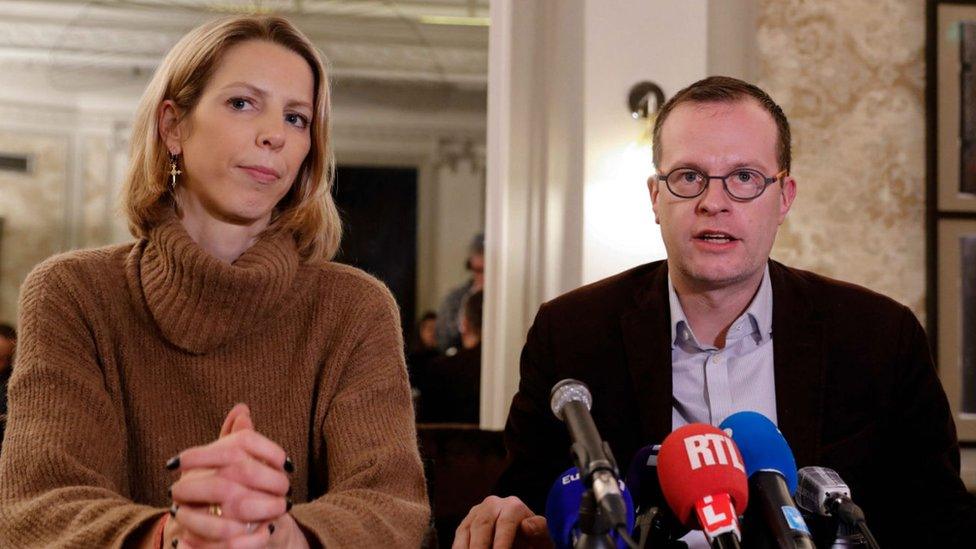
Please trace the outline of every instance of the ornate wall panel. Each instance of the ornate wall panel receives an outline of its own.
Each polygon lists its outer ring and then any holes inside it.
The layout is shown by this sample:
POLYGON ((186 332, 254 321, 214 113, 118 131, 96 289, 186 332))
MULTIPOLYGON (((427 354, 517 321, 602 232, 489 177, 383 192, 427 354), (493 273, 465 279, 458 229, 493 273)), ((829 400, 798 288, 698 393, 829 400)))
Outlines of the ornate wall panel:
POLYGON ((800 0, 761 0, 758 25, 759 83, 782 105, 791 121, 794 139, 792 172, 798 181, 798 197, 773 249, 773 257, 789 264, 866 286, 908 305, 924 321, 925 302, 924 223, 925 164, 924 87, 925 4, 916 0, 836 0, 812 2, 800 0))
POLYGON ((39 262, 64 248, 65 235, 66 188, 69 159, 68 137, 17 132, 0 131, 0 150, 11 153, 30 155, 33 159, 33 171, 29 174, 13 174, 0 171, 0 215, 4 220, 2 242, 3 260, 0 264, 0 321, 11 323, 15 322, 20 284, 33 267, 39 262))

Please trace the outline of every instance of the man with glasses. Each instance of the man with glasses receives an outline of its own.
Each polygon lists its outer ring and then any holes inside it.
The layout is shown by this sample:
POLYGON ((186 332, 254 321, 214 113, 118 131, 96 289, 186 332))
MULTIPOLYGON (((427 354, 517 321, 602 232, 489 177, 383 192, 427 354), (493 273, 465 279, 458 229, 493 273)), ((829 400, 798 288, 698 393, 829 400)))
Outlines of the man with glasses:
MULTIPOLYGON (((667 250, 667 260, 644 265, 563 295, 541 306, 522 352, 520 387, 512 403, 505 434, 510 463, 499 482, 496 493, 474 508, 456 532, 455 547, 549 546, 543 510, 552 481, 571 464, 567 431, 549 410, 549 391, 558 380, 571 376, 588 384, 593 394, 592 416, 623 471, 641 446, 660 443, 672 429, 695 421, 717 425, 734 412, 753 409, 775 421, 792 448, 798 466, 819 465, 836 469, 848 484, 882 547, 958 546, 976 524, 976 507, 959 478, 959 447, 945 395, 934 369, 923 330, 910 309, 866 289, 787 267, 768 258, 776 235, 797 194, 797 183, 790 173, 790 128, 782 109, 760 88, 732 78, 710 77, 680 91, 662 107, 654 128, 654 161, 659 172, 648 180, 652 209, 667 250)), ((703 536, 686 537, 692 547, 706 547, 703 536)))

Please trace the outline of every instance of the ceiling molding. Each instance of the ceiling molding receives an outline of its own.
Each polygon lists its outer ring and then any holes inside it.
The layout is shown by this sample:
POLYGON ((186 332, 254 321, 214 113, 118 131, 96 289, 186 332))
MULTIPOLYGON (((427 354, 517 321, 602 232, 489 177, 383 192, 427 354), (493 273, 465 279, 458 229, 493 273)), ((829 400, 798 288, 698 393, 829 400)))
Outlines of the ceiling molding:
MULTIPOLYGON (((201 0, 81 2, 77 1, 27 0, 4 2, 4 17, 0 24, 0 67, 45 68, 58 75, 54 80, 83 88, 102 82, 139 81, 154 70, 165 53, 189 30, 203 21, 255 2, 214 2, 201 0)), ((437 83, 480 89, 487 87, 487 27, 424 24, 418 19, 425 14, 487 16, 487 0, 464 0, 375 2, 364 0, 296 0, 257 2, 265 8, 279 7, 278 12, 289 16, 313 41, 328 58, 333 76, 341 78, 437 83)))

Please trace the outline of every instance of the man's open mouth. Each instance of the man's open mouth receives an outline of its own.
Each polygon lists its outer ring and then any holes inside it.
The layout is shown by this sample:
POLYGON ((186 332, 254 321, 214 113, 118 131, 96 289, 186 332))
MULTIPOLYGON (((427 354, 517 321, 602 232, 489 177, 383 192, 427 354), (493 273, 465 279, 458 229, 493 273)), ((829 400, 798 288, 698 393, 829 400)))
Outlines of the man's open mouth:
POLYGON ((713 243, 726 243, 734 241, 738 239, 731 235, 720 231, 704 231, 695 235, 695 239, 713 243))

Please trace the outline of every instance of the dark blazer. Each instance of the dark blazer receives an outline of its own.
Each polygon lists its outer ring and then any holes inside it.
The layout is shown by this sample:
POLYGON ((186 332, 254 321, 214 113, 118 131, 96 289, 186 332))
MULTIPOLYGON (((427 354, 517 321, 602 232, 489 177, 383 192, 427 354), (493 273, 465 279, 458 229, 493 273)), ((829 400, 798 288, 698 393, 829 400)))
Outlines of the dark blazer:
MULTIPOLYGON (((945 395, 935 371, 923 329, 909 309, 875 292, 769 261, 773 299, 774 368, 778 425, 792 449, 798 466, 819 465, 834 468, 849 485, 882 547, 920 546, 923 538, 939 540, 943 546, 955 546, 955 536, 969 535, 976 526, 976 505, 959 478, 959 453, 955 430, 945 395)), ((500 495, 517 495, 537 513, 543 513, 546 494, 556 476, 571 465, 567 429, 549 411, 550 390, 557 381, 571 376, 588 384, 593 395, 592 415, 602 436, 607 440, 623 472, 639 447, 660 443, 671 430, 672 394, 670 324, 666 262, 653 262, 583 287, 541 305, 521 354, 521 378, 504 433, 509 463, 495 490, 500 495)))

